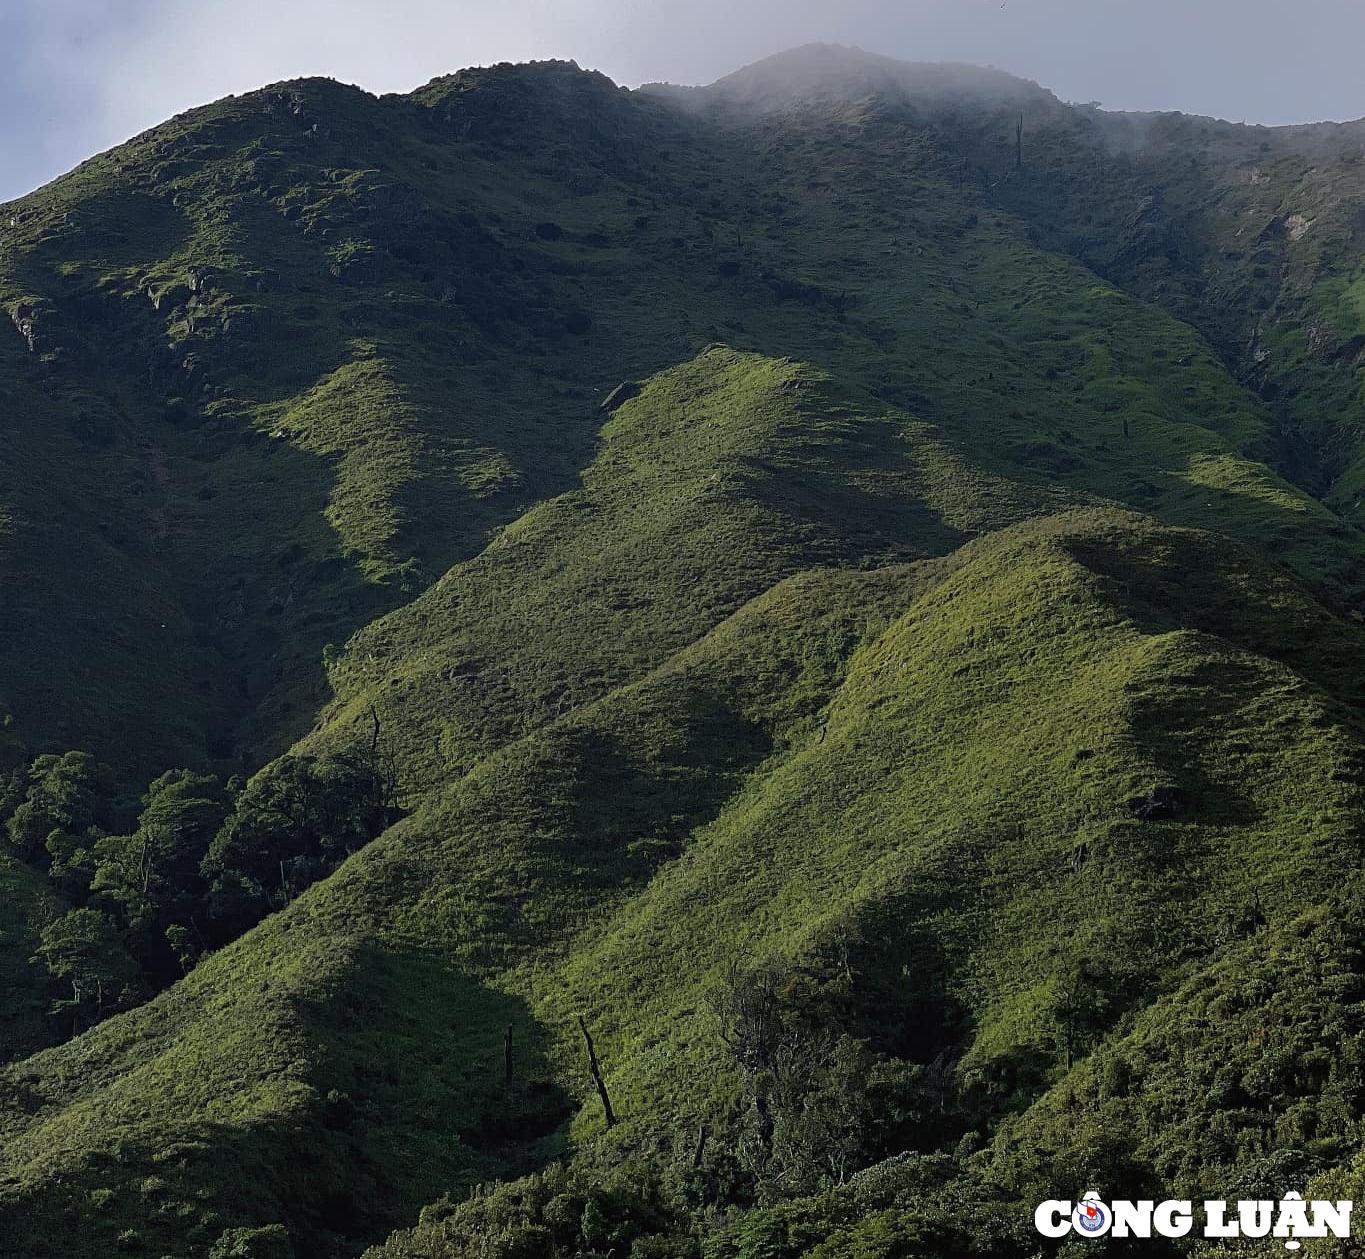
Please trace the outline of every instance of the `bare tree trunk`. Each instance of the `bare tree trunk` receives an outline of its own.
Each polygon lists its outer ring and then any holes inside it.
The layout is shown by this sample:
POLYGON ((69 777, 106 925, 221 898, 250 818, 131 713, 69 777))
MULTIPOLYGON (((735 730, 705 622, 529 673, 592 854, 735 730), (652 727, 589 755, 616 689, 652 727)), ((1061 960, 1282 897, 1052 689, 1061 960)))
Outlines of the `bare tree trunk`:
POLYGON ((615 1125, 616 1119, 605 1082, 602 1076, 593 1041, 586 1024, 584 1017, 581 1013, 578 1017, 579 1026, 584 1039, 588 1058, 589 1069, 592 1080, 603 1105, 606 1126, 609 1130, 615 1125))
POLYGON ((759 1116, 759 1137, 765 1156, 770 1156, 772 1152, 775 1123, 766 1097, 760 1092, 755 1095, 755 1109, 759 1116))
POLYGON ((151 855, 152 847, 150 835, 144 830, 139 861, 140 890, 144 899, 148 898, 153 865, 151 855))
POLYGON ((513 1049, 513 1026, 509 1024, 506 1028, 504 1039, 504 1060, 505 1082, 510 1085, 513 1080, 514 1072, 513 1049))
POLYGON ((704 1121, 699 1124, 697 1139, 692 1162, 692 1166, 695 1170, 701 1166, 709 1134, 709 1127, 704 1121))
POLYGON ((1016 129, 1016 169, 1022 170, 1022 138, 1024 126, 1024 117, 1021 112, 1016 129))

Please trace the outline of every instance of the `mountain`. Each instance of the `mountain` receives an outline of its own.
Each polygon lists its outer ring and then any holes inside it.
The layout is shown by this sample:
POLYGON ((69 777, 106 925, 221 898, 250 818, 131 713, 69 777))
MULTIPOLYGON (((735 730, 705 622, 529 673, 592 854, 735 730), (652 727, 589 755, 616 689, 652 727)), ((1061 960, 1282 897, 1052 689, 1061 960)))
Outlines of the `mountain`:
POLYGON ((763 59, 702 88, 680 88, 659 84, 646 85, 645 92, 671 94, 683 103, 706 112, 742 110, 763 115, 809 106, 838 108, 866 101, 898 107, 917 105, 938 114, 957 107, 1035 109, 1059 105, 1054 95, 1039 86, 1001 71, 966 64, 910 63, 841 45, 811 44, 763 59))
POLYGON ((483 67, 384 98, 319 79, 280 84, 181 115, 1 211, 0 604, 0 947, 11 982, 0 1006, 0 1238, 22 1256, 825 1256, 1035 1255, 1034 1205, 1095 1187, 1118 1197, 1350 1196, 1361 1186, 1364 551, 1359 490, 1365 398, 1365 123, 1270 130, 1173 115, 1113 116, 992 70, 902 64, 847 48, 806 47, 702 87, 625 90, 568 62, 483 67))

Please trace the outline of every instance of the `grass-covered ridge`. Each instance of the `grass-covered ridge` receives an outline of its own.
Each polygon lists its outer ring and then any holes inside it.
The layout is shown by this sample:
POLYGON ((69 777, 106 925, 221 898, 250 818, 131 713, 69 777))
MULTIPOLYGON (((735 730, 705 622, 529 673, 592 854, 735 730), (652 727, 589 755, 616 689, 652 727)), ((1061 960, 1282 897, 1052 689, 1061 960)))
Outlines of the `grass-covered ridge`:
POLYGON ((1192 120, 1108 118, 997 74, 968 76, 813 50, 809 93, 783 96, 780 64, 704 93, 626 92, 565 62, 471 70, 391 98, 308 79, 180 116, 5 210, 0 246, 0 735, 0 946, 13 983, 0 1007, 0 1248, 27 1255, 328 1256, 836 1256, 1034 1253, 1023 1203, 1075 1189, 1349 1193, 1360 1135, 1355 887, 1361 823, 1361 537, 1351 508, 1359 282, 1352 130, 1260 133, 1192 120), (289 817, 231 829, 289 766, 380 765, 385 799, 297 865, 289 817), (211 825, 162 918, 136 916, 137 805, 150 777, 176 765, 218 776, 179 780, 211 825), (73 902, 152 958, 144 989, 67 1001, 43 930, 73 902), (77 747, 115 766, 99 808, 46 834, 33 757, 77 747), (260 878, 251 912, 233 920, 231 848, 260 878), (592 1034, 618 1124, 585 1077, 579 1016, 592 1034))
MULTIPOLYGON (((1146 508, 1166 498, 1192 524, 1236 521, 1319 576, 1353 587, 1348 559, 1326 553, 1337 523, 1318 513, 1303 538, 1290 536, 1311 503, 1265 476, 1265 457, 1321 491, 1286 452, 1294 439, 1279 397, 1263 402, 1228 379, 1233 362, 1216 327, 1213 346, 1160 308, 1163 291, 1101 262, 1108 280, 1038 249, 1037 214, 1092 216, 1094 195, 1125 205, 1131 181, 1064 130, 1048 104, 1023 174, 999 182, 1001 114, 989 98, 941 121, 926 104, 770 117, 699 116, 559 63, 495 68, 381 100, 319 80, 297 81, 222 102, 171 121, 13 206, 0 233, 0 301, 9 316, 0 405, 26 422, 6 427, 1 541, 14 567, 8 653, 1 703, 33 750, 64 750, 83 736, 106 760, 141 755, 140 772, 175 760, 248 770, 302 732, 326 692, 320 655, 383 610, 405 602, 535 501, 571 488, 595 452, 598 400, 623 380, 650 375, 716 342, 813 363, 949 439, 939 508, 968 533, 1012 518, 1019 495, 1054 509, 1058 487, 1146 508), (82 689, 46 686, 33 643, 89 674, 82 689), (106 634, 61 592, 98 589, 106 634), (1103 174, 1084 194, 1065 180, 1081 153, 1103 174), (36 487, 57 486, 64 528, 54 531, 36 487)), ((1334 312, 1299 331, 1349 323, 1351 271, 1320 250, 1295 271, 1334 312)), ((1300 242, 1276 235, 1266 249, 1305 250, 1341 218, 1320 212, 1300 242)), ((1326 395, 1303 389, 1297 406, 1327 411, 1326 395)), ((1321 377, 1347 387, 1349 354, 1321 377)))
MULTIPOLYGON (((306 1176, 276 1208, 310 1246, 334 1246, 299 1207, 338 1183, 393 1211, 537 1151, 487 1133, 510 1103, 528 1108, 522 1136, 547 1129, 577 1090, 575 1011, 588 1012, 622 1119, 614 1148, 724 1122, 730 1078, 703 999, 733 959, 790 958, 821 974, 833 950, 853 985, 835 1006, 848 1029, 871 1029, 879 1051, 912 1064, 954 1050, 960 1086, 990 1112, 1024 1104, 1140 1005, 1244 930, 1245 914, 1310 898, 1322 863, 1353 860, 1359 737, 1353 719, 1276 656, 1293 659, 1304 626, 1320 626, 1325 659, 1348 632, 1302 596, 1281 588, 1283 611, 1248 629, 1218 623, 1219 581, 1191 617, 1163 602, 1162 566, 1220 562, 1232 582, 1281 580, 1217 542, 1103 514, 1043 520, 939 563, 853 577, 813 576, 780 586, 656 672, 488 758, 276 919, 205 963, 171 993, 10 1074, 38 1109, 9 1139, 9 1172, 44 1219, 56 1208, 42 1169, 67 1166, 61 1209, 96 1230, 130 1222, 126 1212, 94 1210, 101 1184, 150 1159, 178 1219, 229 1131, 250 1166, 281 1168, 291 1149, 309 1148, 320 1182, 306 1176), (79 1168, 56 1151, 132 1125, 152 1143, 79 1168), (1064 1042, 1063 1006, 1078 968, 1107 998, 1064 1042), (1097 552, 1142 575, 1143 618, 1129 614, 1124 586, 1077 558, 1097 552), (511 1022, 529 1079, 505 1095, 498 1071, 501 1024, 511 1022), (1180 817, 1143 822, 1129 806, 1163 786, 1187 793, 1180 817), (368 1001, 397 1002, 377 1044, 368 1001), (359 1149, 377 1181, 357 1182, 359 1149), (393 1065, 374 1078, 371 1054, 393 1065)), ((216 1195, 194 1207, 195 1235, 263 1219, 216 1195)), ((580 1138, 600 1123, 586 1097, 580 1138)), ((379 1221, 363 1216, 345 1225, 362 1233, 379 1221)))
MULTIPOLYGON (((698 1123, 708 1122, 721 1139, 705 1168, 718 1176, 745 1136, 745 1097, 709 1002, 733 966, 792 965, 793 1000, 813 1002, 833 1029, 866 1038, 886 1062, 906 1065, 927 1090, 946 1061, 955 1102, 946 1116, 930 1105, 900 1136, 911 1150, 964 1149, 1055 1082, 1049 1099, 1084 1091, 1089 1059, 1122 1038, 1137 1011, 1162 1026, 1161 994, 1185 979, 1198 992, 1207 966, 1233 965, 1263 932, 1293 938, 1296 907, 1321 895, 1321 871, 1355 864, 1361 744, 1357 722, 1313 682, 1274 658, 1295 654, 1305 625, 1343 643, 1351 633, 1302 596, 1291 597, 1272 641, 1267 626, 1211 628, 1229 591, 1215 575, 1188 616, 1186 599, 1148 601, 1170 563, 1255 581, 1258 568, 1213 539, 1152 528, 1137 519, 1088 515, 1044 521, 968 549, 946 567, 903 571, 899 611, 881 610, 814 721, 786 740, 644 889, 586 927, 559 967, 518 967, 548 1026, 559 1027, 565 1073, 577 1063, 573 1015, 588 1012, 621 1124, 604 1140, 597 1100, 585 1089, 576 1133, 606 1166, 642 1150, 668 1176, 687 1177, 698 1123), (1147 588, 1137 617, 1122 586, 1082 561, 1103 554, 1147 588), (1183 792, 1179 813, 1145 820, 1135 809, 1161 786, 1183 792)), ((1191 1147, 1180 1109, 1155 1102, 1120 1159, 1111 1128, 1088 1124, 1059 1163, 1050 1131, 1021 1148, 1018 1125, 957 1174, 985 1199, 1027 1200, 1048 1175, 1118 1176, 1154 1190, 1227 1185, 1229 1152, 1265 1148, 1259 1115, 1227 1116, 1227 1144, 1191 1147)), ((527 1187, 524 1208, 433 1212, 429 1227, 383 1250, 396 1255, 463 1254, 486 1230, 510 1245, 581 1237, 534 1206, 538 1191, 527 1187)), ((1324 1046, 1320 1078, 1355 1069, 1331 987, 1265 985, 1261 997, 1291 1004, 1301 1035, 1324 1046)), ((1300 1071, 1245 1058, 1230 1078, 1272 1107, 1305 1090, 1300 1071)), ((1354 1130, 1338 1110, 1300 1166, 1311 1171, 1349 1162, 1354 1130)), ((829 1207, 815 1206, 808 1245, 831 1230, 829 1207)), ((626 1237, 651 1231, 649 1212, 618 1222, 626 1237)), ((1124 1077, 1129 1105, 1143 1106, 1138 1074, 1124 1077)), ((1215 1071, 1195 1042, 1185 1069, 1215 1071)), ((944 1210, 908 1180, 922 1211, 944 1210)), ((582 1178, 565 1189, 592 1197, 582 1178)))

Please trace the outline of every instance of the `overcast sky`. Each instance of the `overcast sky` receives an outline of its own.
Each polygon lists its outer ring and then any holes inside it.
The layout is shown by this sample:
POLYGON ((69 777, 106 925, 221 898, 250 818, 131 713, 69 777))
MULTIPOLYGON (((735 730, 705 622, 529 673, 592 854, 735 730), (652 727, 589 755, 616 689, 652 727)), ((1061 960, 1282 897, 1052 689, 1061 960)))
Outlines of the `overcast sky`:
POLYGON ((953 60, 995 65, 1039 81, 1067 100, 1098 100, 1112 109, 1176 109, 1268 124, 1365 116, 1365 0, 682 0, 0 0, 0 201, 26 192, 85 158, 193 105, 283 78, 322 73, 377 91, 407 90, 435 76, 471 64, 550 57, 572 58, 632 87, 642 81, 705 82, 770 53, 815 40, 848 43, 909 60, 953 60))

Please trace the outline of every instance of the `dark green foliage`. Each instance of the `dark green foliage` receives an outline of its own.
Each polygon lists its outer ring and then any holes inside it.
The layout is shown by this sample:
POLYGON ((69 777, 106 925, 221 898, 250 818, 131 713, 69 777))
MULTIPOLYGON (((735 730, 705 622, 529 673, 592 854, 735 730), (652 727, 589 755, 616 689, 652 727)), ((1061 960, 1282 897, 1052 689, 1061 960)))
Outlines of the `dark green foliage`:
MULTIPOLYGON (((826 992, 811 992, 812 975, 772 963, 749 973, 734 967, 708 1001, 719 1035, 742 1081, 737 1120, 715 1134, 723 1148, 735 1150, 740 1165, 752 1178, 751 1192, 761 1201, 810 1193, 843 1182, 855 1170, 880 1160, 922 1136, 933 1111, 946 1109, 943 1098, 932 1099, 925 1072, 900 1062, 880 1060, 866 1045, 841 1031, 826 992)), ((829 977, 831 987, 848 985, 847 973, 829 977)))
POLYGON ((177 769, 155 779, 144 796, 136 828, 130 835, 109 836, 95 843, 89 894, 93 902, 111 905, 124 925, 131 947, 150 971, 164 972, 164 950, 169 943, 182 963, 193 951, 192 938, 202 939, 200 924, 207 885, 200 872, 210 844, 228 814, 228 803, 217 779, 177 769))
POLYGON ((83 753, 39 757, 25 774, 16 774, 9 834, 14 849, 47 877, 66 900, 81 906, 43 930, 37 957, 64 990, 69 980, 74 996, 61 1002, 57 1012, 73 1009, 76 1017, 62 1026, 77 1029, 188 972, 203 953, 236 938, 272 909, 283 905, 400 817, 391 769, 385 765, 376 724, 371 746, 363 755, 282 757, 230 795, 214 776, 173 769, 154 780, 143 795, 136 823, 127 833, 109 833, 94 824, 114 825, 112 772, 83 753), (48 834, 40 852, 32 842, 43 830, 48 834))
POLYGON ((701 1259, 700 1243, 688 1235, 687 1215, 673 1185, 663 1183, 651 1168, 624 1166, 581 1171, 561 1166, 507 1185, 491 1186, 459 1204, 446 1200, 424 1209, 421 1226, 410 1235, 399 1234, 374 1254, 394 1259, 532 1259, 561 1253, 595 1257, 625 1253, 659 1259, 701 1259))
POLYGON ((197 849, 204 877, 212 881, 209 911, 217 938, 232 938, 269 908, 283 905, 401 816, 394 797, 395 784, 385 775, 377 759, 358 756, 283 756, 254 776, 237 796, 230 816, 211 842, 197 849))
MULTIPOLYGON (((95 828, 113 825, 113 797, 116 789, 112 772, 85 752, 71 752, 61 756, 47 755, 37 758, 30 767, 22 800, 16 803, 6 822, 6 834, 15 853, 27 861, 39 861, 45 850, 55 864, 63 865, 72 861, 95 828)), ((17 785, 10 788, 11 798, 18 796, 17 785)))
POLYGON ((294 1259, 295 1252, 287 1232, 282 1225, 273 1225, 260 1228, 226 1230, 209 1251, 209 1259, 294 1259))
POLYGON ((94 908, 73 909, 44 928, 40 936, 37 960, 41 960, 54 979, 70 987, 69 995, 54 1007, 55 1015, 70 1015, 74 1035, 84 1024, 102 1017, 107 1013, 134 1004, 141 994, 137 964, 124 948, 115 923, 106 915, 94 908))

